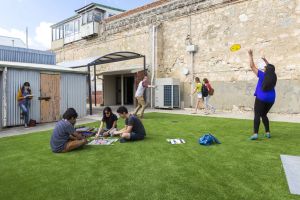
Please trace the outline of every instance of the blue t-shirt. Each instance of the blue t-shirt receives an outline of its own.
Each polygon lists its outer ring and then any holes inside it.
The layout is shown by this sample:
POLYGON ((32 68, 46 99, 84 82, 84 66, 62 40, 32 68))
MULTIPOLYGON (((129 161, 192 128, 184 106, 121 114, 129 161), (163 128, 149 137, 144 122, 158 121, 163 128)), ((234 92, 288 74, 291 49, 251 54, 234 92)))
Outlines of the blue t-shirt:
POLYGON ((50 145, 52 149, 52 151, 56 153, 60 152, 64 150, 65 145, 69 140, 70 135, 74 133, 75 132, 75 128, 74 127, 69 121, 65 120, 58 121, 53 131, 52 137, 51 138, 50 145))
POLYGON ((275 102, 276 94, 274 87, 272 90, 264 91, 262 89, 262 84, 264 79, 265 73, 259 70, 258 71, 258 75, 257 75, 259 79, 258 80, 258 81, 254 95, 255 96, 260 100, 264 102, 270 103, 274 103, 275 102))

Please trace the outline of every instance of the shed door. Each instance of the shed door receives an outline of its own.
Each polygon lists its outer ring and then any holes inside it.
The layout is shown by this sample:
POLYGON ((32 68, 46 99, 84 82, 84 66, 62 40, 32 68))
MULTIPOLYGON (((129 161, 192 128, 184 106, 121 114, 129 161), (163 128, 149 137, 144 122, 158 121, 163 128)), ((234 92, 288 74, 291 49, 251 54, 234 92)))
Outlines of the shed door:
POLYGON ((40 83, 41 92, 40 93, 41 96, 39 97, 41 105, 41 123, 48 122, 58 121, 60 117, 60 75, 58 74, 41 74, 40 83))

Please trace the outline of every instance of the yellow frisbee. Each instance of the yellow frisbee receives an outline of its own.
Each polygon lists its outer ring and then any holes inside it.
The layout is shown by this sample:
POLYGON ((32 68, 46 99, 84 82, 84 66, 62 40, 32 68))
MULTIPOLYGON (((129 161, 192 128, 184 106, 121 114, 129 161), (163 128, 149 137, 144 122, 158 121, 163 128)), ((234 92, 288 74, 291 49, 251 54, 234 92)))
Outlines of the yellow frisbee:
POLYGON ((241 49, 241 45, 239 44, 234 44, 230 47, 230 51, 233 52, 237 51, 241 49))

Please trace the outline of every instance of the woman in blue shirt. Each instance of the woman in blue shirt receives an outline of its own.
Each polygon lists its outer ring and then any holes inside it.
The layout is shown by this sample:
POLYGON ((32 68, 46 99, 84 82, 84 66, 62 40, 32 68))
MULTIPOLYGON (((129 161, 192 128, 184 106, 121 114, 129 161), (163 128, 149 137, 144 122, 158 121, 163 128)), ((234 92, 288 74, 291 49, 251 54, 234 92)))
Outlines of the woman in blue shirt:
POLYGON ((276 95, 275 88, 277 80, 277 78, 274 65, 268 63, 268 61, 264 58, 262 58, 266 64, 264 72, 258 69, 257 68, 254 63, 253 56, 253 51, 251 50, 248 51, 250 62, 250 66, 252 70, 256 75, 258 77, 258 81, 254 95, 255 96, 256 96, 254 107, 254 114, 255 112, 254 121, 254 134, 250 137, 252 138, 249 139, 254 140, 258 139, 258 134, 260 123, 260 118, 262 118, 263 123, 265 127, 265 136, 270 139, 271 135, 270 136, 269 120, 267 114, 273 105, 275 101, 276 95))

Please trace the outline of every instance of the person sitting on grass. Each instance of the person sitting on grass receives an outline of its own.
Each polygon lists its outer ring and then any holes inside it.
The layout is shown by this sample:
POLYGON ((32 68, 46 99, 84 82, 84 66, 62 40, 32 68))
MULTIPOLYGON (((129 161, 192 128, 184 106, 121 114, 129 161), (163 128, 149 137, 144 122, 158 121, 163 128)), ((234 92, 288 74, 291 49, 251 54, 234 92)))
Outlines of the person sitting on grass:
POLYGON ((52 138, 51 136, 50 144, 51 148, 54 153, 61 153, 68 152, 83 146, 88 143, 85 137, 79 133, 76 132, 74 126, 76 122, 78 115, 75 109, 73 108, 68 108, 63 115, 63 119, 58 122, 57 123, 53 131, 52 138))
POLYGON ((117 125, 117 123, 118 117, 113 113, 111 108, 109 107, 105 107, 103 111, 103 115, 98 132, 96 135, 96 137, 99 137, 100 135, 105 136, 113 136, 115 131, 116 131, 117 125), (106 125, 105 129, 104 127, 104 122, 106 125))
POLYGON ((133 141, 142 140, 145 138, 146 134, 145 128, 144 127, 141 121, 135 116, 131 114, 129 114, 127 108, 123 106, 122 106, 117 109, 117 112, 121 118, 125 119, 125 128, 121 129, 121 130, 116 132, 116 134, 120 134, 121 139, 120 140, 121 143, 128 141, 133 141))

